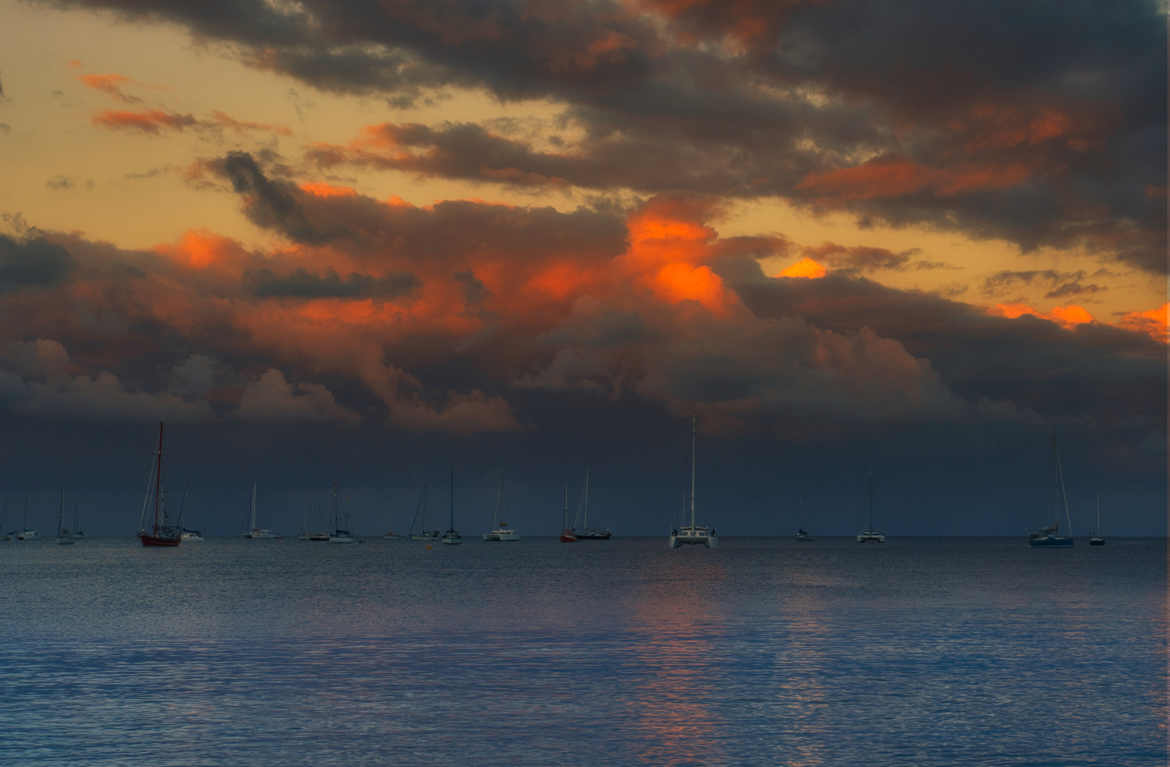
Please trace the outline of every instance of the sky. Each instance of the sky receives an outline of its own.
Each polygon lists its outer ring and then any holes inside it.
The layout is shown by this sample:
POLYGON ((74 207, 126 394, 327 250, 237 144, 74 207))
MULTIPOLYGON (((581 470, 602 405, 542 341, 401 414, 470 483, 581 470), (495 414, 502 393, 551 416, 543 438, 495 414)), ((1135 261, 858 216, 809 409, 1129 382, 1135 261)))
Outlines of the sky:
POLYGON ((513 524, 536 535, 557 532, 564 485, 577 503, 586 467, 593 472, 594 517, 624 534, 662 535, 680 515, 689 478, 689 417, 698 418, 697 512, 727 535, 852 534, 864 522, 868 477, 875 483, 875 522, 892 535, 1017 535, 1057 517, 1056 454, 1064 465, 1075 531, 1086 531, 1098 494, 1113 534, 1165 535, 1167 459, 1167 9, 1163 2, 856 2, 849 0, 618 0, 567 4, 517 0, 160 0, 0 0, 0 455, 7 530, 28 512, 49 528, 61 488, 97 533, 132 535, 159 420, 168 423, 165 476, 172 497, 187 491, 186 520, 221 535, 239 530, 253 480, 263 486, 262 522, 293 533, 337 485, 359 531, 405 528, 424 483, 443 509, 449 469, 457 471, 456 509, 465 533, 487 526, 501 481, 513 524))

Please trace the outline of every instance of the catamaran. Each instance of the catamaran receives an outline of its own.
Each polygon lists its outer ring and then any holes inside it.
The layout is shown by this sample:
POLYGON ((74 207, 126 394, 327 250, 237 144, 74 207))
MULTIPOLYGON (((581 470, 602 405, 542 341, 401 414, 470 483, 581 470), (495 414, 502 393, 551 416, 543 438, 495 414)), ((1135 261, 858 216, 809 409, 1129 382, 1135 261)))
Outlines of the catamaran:
POLYGON ((138 536, 143 546, 154 547, 177 547, 181 541, 181 528, 169 524, 166 517, 164 495, 161 481, 163 461, 164 423, 160 422, 158 445, 150 473, 148 474, 139 527, 138 536), (153 516, 148 528, 146 517, 150 506, 153 505, 153 516))
POLYGON ((866 528, 856 535, 856 541, 860 543, 871 542, 885 542, 886 537, 884 533, 875 529, 873 525, 873 479, 871 473, 868 478, 868 519, 866 528))
POLYGON ((691 424, 691 471, 689 501, 690 507, 690 524, 672 530, 669 539, 669 548, 674 549, 684 545, 704 545, 708 548, 715 548, 718 544, 718 536, 715 528, 707 525, 697 525, 695 519, 695 491, 696 457, 695 447, 696 435, 696 419, 692 415, 691 424))
POLYGON ((611 538, 612 532, 605 528, 591 528, 588 524, 588 517, 590 505, 589 499, 590 487, 590 473, 587 468, 586 473, 583 498, 583 512, 582 529, 576 532, 576 536, 578 540, 607 540, 611 538))
POLYGON ((1061 498, 1069 531, 1069 536, 1059 536, 1059 521, 1034 531, 1029 534, 1029 543, 1031 547, 1071 547, 1075 544, 1071 532, 1071 520, 1063 475, 1062 464, 1059 451, 1055 451, 1057 475, 1061 498))
POLYGON ((1095 534, 1089 540, 1089 545, 1094 546, 1104 546, 1107 540, 1101 536, 1100 527, 1100 496, 1098 493, 1096 500, 1096 525, 1095 534))
POLYGON ((508 526, 508 522, 500 522, 499 519, 502 503, 502 477, 498 486, 496 506, 493 514, 492 529, 482 535, 483 540, 487 542, 510 542, 519 541, 520 537, 517 530, 508 526))
POLYGON ((447 530, 441 537, 441 543, 448 545, 459 545, 463 542, 460 534, 454 527, 454 473, 452 468, 450 475, 449 512, 449 526, 447 530))
POLYGON ((254 482, 251 495, 251 502, 250 511, 251 513, 249 530, 243 534, 243 537, 249 539, 276 539, 280 537, 270 529, 257 527, 257 484, 254 482))

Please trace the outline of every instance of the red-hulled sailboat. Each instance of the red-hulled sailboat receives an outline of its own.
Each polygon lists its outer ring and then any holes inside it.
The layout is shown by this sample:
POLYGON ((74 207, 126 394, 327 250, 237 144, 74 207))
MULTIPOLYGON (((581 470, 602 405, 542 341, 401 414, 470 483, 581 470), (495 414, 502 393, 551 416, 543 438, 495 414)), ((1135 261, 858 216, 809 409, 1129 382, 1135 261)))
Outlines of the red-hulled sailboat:
POLYGON ((578 540, 573 528, 569 527, 568 518, 568 505, 567 501, 568 493, 568 488, 566 484, 564 492, 564 501, 562 517, 563 517, 563 528, 559 538, 562 543, 575 542, 578 540))
POLYGON ((159 439, 154 461, 148 479, 140 519, 140 528, 137 534, 143 546, 154 546, 171 547, 178 546, 182 539, 181 527, 167 524, 161 481, 164 432, 164 423, 160 421, 159 439), (146 515, 153 500, 153 523, 148 527, 146 523, 146 515))

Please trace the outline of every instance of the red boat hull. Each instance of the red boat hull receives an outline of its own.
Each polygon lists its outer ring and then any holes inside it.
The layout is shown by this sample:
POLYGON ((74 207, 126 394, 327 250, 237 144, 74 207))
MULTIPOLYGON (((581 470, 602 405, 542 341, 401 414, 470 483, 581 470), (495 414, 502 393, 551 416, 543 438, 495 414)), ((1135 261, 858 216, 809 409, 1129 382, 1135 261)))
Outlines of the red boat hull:
POLYGON ((567 532, 563 532, 560 536, 560 541, 565 543, 572 542, 576 542, 578 539, 574 534, 567 532))
POLYGON ((181 537, 174 538, 168 537, 161 537, 143 533, 139 535, 143 546, 174 547, 178 546, 181 541, 181 537))

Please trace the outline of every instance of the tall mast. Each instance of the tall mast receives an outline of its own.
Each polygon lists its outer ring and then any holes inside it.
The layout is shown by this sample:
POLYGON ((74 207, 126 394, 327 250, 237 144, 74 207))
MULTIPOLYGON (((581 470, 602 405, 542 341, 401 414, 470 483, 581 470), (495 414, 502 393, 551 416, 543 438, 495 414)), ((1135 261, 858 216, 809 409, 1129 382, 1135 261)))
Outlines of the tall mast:
POLYGON ((256 530, 256 505, 257 485, 254 481, 251 496, 251 519, 250 530, 256 530))
POLYGON ((452 467, 450 471, 449 488, 450 488, 449 499, 449 531, 454 531, 454 526, 453 522, 454 516, 454 472, 452 467))
POLYGON ((164 423, 160 421, 159 441, 156 456, 155 495, 154 521, 153 532, 157 537, 159 530, 160 509, 161 501, 161 482, 163 450, 164 423))
POLYGON ((691 463, 690 505, 691 519, 691 527, 693 533, 695 525, 695 490, 696 456, 695 448, 696 440, 696 418, 692 415, 691 424, 692 428, 691 463))
POLYGON ((568 486, 566 482, 564 489, 563 514, 563 530, 568 530, 568 486))
POLYGON ((583 511, 583 529, 588 530, 589 493, 590 489, 590 471, 587 467, 586 473, 584 490, 583 511))
POLYGON ((63 487, 59 492, 58 524, 57 529, 57 534, 59 538, 61 536, 63 520, 63 487))
POLYGON ((1062 501, 1065 513, 1069 537, 1072 538, 1071 521, 1067 496, 1063 476, 1062 464, 1059 452, 1057 450, 1057 471, 1061 494, 1062 501))
POLYGON ((1096 534, 1099 538, 1100 534, 1100 495, 1098 494, 1096 498, 1096 534))
POLYGON ((493 518, 493 528, 497 528, 499 525, 499 519, 502 502, 502 474, 499 479, 497 495, 497 501, 493 518))
POLYGON ((871 471, 867 476, 868 483, 868 487, 867 491, 868 495, 868 517, 867 530, 873 530, 873 476, 871 471))

